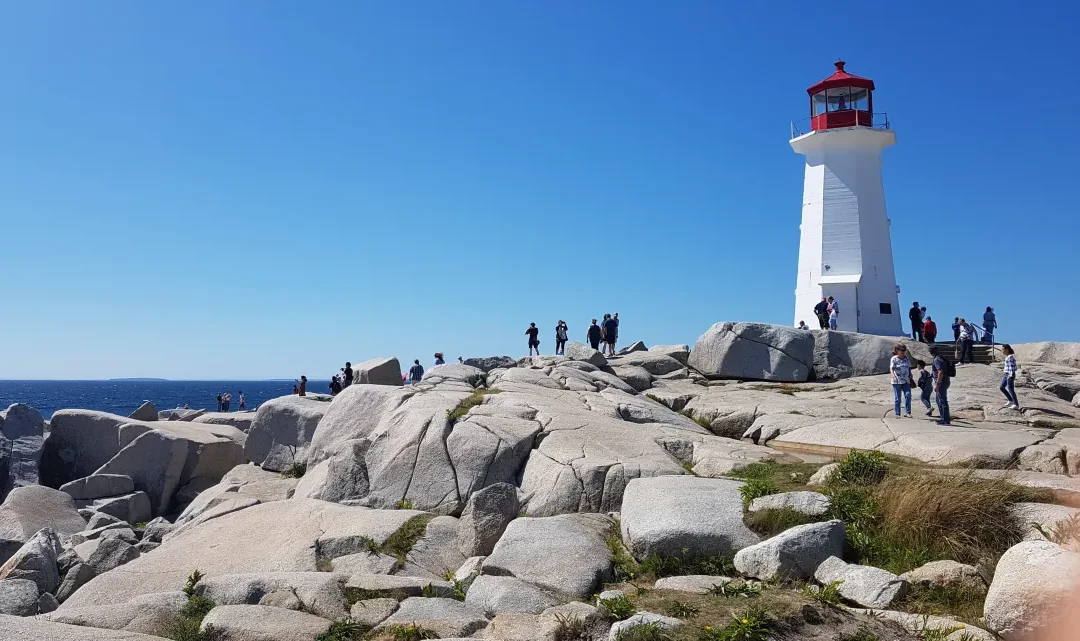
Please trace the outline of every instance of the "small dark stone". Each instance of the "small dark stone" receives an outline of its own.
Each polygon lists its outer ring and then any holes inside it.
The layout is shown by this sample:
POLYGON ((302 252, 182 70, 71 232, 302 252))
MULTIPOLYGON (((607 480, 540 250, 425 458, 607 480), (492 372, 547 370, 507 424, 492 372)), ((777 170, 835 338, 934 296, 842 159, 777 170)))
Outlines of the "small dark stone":
POLYGON ((824 624, 825 620, 822 614, 813 606, 808 604, 801 607, 801 613, 802 617, 806 623, 814 625, 824 624))

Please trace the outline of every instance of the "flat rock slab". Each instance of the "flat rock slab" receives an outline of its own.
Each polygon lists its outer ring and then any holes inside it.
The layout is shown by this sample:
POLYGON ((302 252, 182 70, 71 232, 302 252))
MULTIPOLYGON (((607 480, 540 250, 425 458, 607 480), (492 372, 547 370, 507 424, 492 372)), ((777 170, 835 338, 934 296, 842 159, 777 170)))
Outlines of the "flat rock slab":
POLYGON ((1010 505, 1010 511, 1025 529, 1025 540, 1045 540, 1044 536, 1035 525, 1047 532, 1052 532, 1080 514, 1080 508, 1070 507, 1048 503, 1032 503, 1023 502, 1010 505))
POLYGON ((777 509, 790 509, 809 516, 820 516, 826 514, 831 506, 831 498, 817 492, 799 491, 782 493, 760 497, 752 501, 748 509, 749 512, 777 509))
POLYGON ((93 605, 56 611, 42 617, 54 622, 113 630, 121 630, 146 634, 162 634, 177 619, 188 600, 186 595, 179 591, 144 595, 137 597, 126 603, 106 606, 93 605))
POLYGON ((732 553, 759 542, 760 538, 744 525, 742 519, 743 506, 740 492, 743 482, 687 476, 662 476, 634 479, 626 486, 621 513, 621 532, 624 543, 635 557, 640 559, 653 555, 688 555, 698 557, 732 553))
POLYGON ((495 547, 483 564, 483 572, 487 574, 513 576, 551 591, 573 598, 584 598, 594 593, 596 588, 613 577, 611 555, 606 542, 614 524, 609 518, 594 514, 574 514, 537 518, 522 517, 511 522, 495 547))
POLYGON ((19 617, 0 614, 0 639, 7 639, 24 641, 168 641, 161 637, 129 632, 99 629, 51 622, 39 617, 19 617))
POLYGON ((200 630, 205 630, 211 626, 217 631, 223 641, 315 641, 317 637, 328 631, 331 622, 323 618, 302 612, 276 607, 252 605, 223 605, 213 608, 204 619, 200 630))
POLYGON ((381 623, 394 613, 399 607, 398 600, 390 598, 374 598, 357 601, 351 607, 349 616, 355 621, 369 628, 373 628, 381 623))
POLYGON ((345 617, 348 612, 344 590, 345 575, 323 572, 269 572, 267 573, 233 574, 204 578, 197 586, 197 593, 210 599, 219 605, 258 605, 266 595, 278 592, 288 592, 295 596, 304 611, 331 620, 345 617))
POLYGON ((469 636, 486 626, 488 622, 484 614, 469 607, 464 603, 453 599, 412 597, 401 602, 399 609, 381 624, 378 629, 382 629, 399 625, 412 625, 432 631, 440 638, 465 637, 469 636))
POLYGON ((715 587, 731 582, 732 578, 714 575, 686 575, 661 578, 654 583, 654 589, 661 590, 668 590, 688 592, 699 594, 705 594, 715 587))
POLYGON ((550 592, 514 577, 483 575, 474 580, 468 590, 465 601, 466 605, 487 615, 507 613, 523 613, 538 614, 559 603, 559 599, 550 592))
POLYGON ((423 577, 388 575, 354 575, 349 577, 345 585, 346 593, 353 592, 358 592, 371 597, 387 597, 401 599, 408 597, 420 597, 428 586, 433 590, 436 596, 450 598, 453 594, 453 587, 449 582, 441 580, 434 580, 423 577))
POLYGON ((737 570, 744 575, 764 580, 773 578, 792 579, 809 579, 821 563, 833 556, 842 556, 846 535, 843 522, 836 520, 825 522, 797 526, 760 543, 741 550, 735 555, 734 564, 737 570))
POLYGON ((877 608, 885 608, 908 592, 909 584, 898 576, 881 569, 873 567, 846 563, 838 557, 830 557, 820 564, 814 574, 814 578, 823 585, 837 583, 840 594, 846 599, 864 607, 877 608))

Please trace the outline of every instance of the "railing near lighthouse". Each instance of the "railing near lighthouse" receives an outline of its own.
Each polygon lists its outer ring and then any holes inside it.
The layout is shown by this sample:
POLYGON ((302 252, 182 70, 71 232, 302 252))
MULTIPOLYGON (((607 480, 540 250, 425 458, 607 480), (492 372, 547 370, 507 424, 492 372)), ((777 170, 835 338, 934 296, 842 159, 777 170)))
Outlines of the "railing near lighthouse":
MULTIPOLYGON (((877 129, 891 129, 890 123, 886 112, 877 112, 870 114, 868 119, 867 112, 852 110, 851 113, 854 118, 853 126, 860 126, 869 127, 877 129)), ((812 117, 790 122, 790 129, 791 139, 813 131, 813 121, 815 117, 812 117)))

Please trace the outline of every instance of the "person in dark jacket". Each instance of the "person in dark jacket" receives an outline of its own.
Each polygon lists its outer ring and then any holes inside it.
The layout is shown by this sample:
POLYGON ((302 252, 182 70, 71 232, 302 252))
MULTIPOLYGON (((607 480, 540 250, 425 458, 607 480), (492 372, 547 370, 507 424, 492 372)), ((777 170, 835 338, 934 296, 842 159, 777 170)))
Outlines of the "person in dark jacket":
POLYGON ((912 338, 922 343, 923 337, 923 312, 917 301, 913 303, 912 307, 909 311, 909 318, 912 328, 912 338))
POLYGON ((820 329, 824 330, 828 328, 828 302, 826 298, 822 297, 821 301, 815 306, 813 311, 819 322, 820 329))
POLYGON ((594 350, 599 350, 602 333, 600 326, 597 323, 597 319, 593 318, 587 332, 587 341, 594 350))
POLYGON ((568 326, 563 320, 559 320, 555 329, 556 335, 555 342, 556 340, 555 355, 564 355, 566 342, 568 341, 568 326))

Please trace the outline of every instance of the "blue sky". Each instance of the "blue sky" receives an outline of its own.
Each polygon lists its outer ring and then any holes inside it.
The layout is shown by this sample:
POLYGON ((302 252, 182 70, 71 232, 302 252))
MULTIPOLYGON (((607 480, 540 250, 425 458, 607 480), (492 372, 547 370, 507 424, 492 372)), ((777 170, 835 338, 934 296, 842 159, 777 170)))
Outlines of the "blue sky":
POLYGON ((789 122, 807 117, 806 88, 828 75, 839 56, 853 73, 876 80, 875 108, 887 111, 899 140, 885 155, 884 176, 902 306, 917 298, 940 320, 996 307, 1005 341, 1080 340, 1077 250, 1080 228, 1075 192, 1080 125, 1075 6, 1061 3, 862 3, 857 10, 819 11, 804 3, 634 2, 314 2, 0 2, 0 243, 0 378, 94 378, 128 376, 219 378, 324 377, 344 363, 388 354, 429 364, 434 350, 455 356, 525 353, 524 327, 537 321, 548 352, 558 318, 581 340, 590 317, 619 311, 624 340, 690 344, 716 320, 789 321, 793 307, 803 162, 788 146, 789 122))

